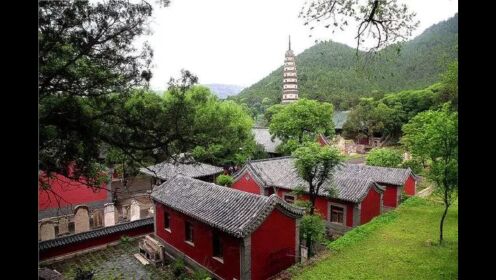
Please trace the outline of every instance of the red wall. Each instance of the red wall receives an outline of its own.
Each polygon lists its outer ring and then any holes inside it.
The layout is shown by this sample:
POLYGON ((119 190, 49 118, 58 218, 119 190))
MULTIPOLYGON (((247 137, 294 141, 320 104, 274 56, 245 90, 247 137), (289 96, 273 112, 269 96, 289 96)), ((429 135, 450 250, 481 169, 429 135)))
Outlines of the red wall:
POLYGON ((356 144, 369 145, 369 138, 367 137, 365 138, 361 138, 356 141, 358 143, 356 144))
POLYGON ((354 204, 350 202, 347 202, 335 199, 330 199, 331 202, 334 202, 346 205, 346 212, 347 210, 346 217, 346 226, 351 227, 353 227, 353 216, 354 204))
POLYGON ((224 264, 212 258, 213 247, 212 242, 212 227, 192 219, 170 208, 159 203, 155 203, 156 207, 156 235, 169 244, 215 273, 225 279, 231 279, 235 278, 240 279, 240 245, 241 239, 235 238, 219 231, 223 245, 224 264), (190 221, 193 225, 193 239, 194 247, 188 244, 184 240, 185 236, 184 227, 185 220, 190 221), (168 211, 170 215, 170 224, 171 232, 165 231, 163 223, 163 215, 164 211, 168 211))
POLYGON ((323 139, 322 135, 319 134, 317 141, 321 146, 326 146, 327 144, 325 140, 323 139))
POLYGON ((95 190, 79 182, 71 180, 64 176, 56 173, 55 178, 49 178, 46 176, 41 175, 43 180, 50 184, 52 190, 48 191, 42 189, 41 184, 39 186, 39 201, 38 210, 44 210, 52 208, 59 208, 58 200, 60 203, 60 207, 65 207, 63 206, 82 204, 90 202, 103 201, 107 200, 108 192, 106 189, 106 184, 102 184, 100 188, 95 190))
POLYGON ((364 224, 368 222, 378 215, 380 215, 380 193, 379 193, 372 187, 369 191, 367 195, 361 203, 361 219, 360 224, 364 224))
POLYGON ((386 189, 384 193, 383 200, 384 206, 391 207, 396 207, 398 203, 397 192, 398 191, 398 187, 393 185, 386 185, 386 189))
POLYGON ((39 255, 40 260, 44 260, 50 258, 67 254, 81 250, 110 243, 119 240, 123 236, 137 236, 152 233, 153 231, 153 224, 149 224, 141 227, 125 231, 118 232, 100 237, 82 241, 77 243, 71 244, 49 249, 44 250, 40 250, 39 255))
POLYGON ((266 279, 287 268, 294 264, 295 260, 296 235, 295 220, 285 215, 276 209, 272 212, 262 224, 251 236, 251 279, 257 280, 260 279, 266 279))
MULTIPOLYGON (((353 213, 354 203, 345 202, 340 200, 333 199, 329 199, 325 197, 318 196, 315 202, 315 212, 318 213, 327 221, 329 220, 328 213, 328 202, 330 201, 346 205, 347 209, 346 225, 352 228, 353 224, 353 213)), ((292 191, 288 190, 279 188, 277 190, 277 195, 282 198, 284 193, 289 193, 292 191)), ((309 201, 309 195, 300 195, 296 199, 309 201)))
POLYGON ((404 190, 406 194, 414 196, 416 192, 416 186, 414 178, 410 175, 406 181, 404 186, 404 190))
POLYGON ((247 171, 245 171, 237 181, 233 183, 232 188, 243 191, 256 194, 261 194, 260 191, 260 187, 254 179, 252 175, 247 171), (246 179, 247 175, 249 178, 249 180, 246 179))

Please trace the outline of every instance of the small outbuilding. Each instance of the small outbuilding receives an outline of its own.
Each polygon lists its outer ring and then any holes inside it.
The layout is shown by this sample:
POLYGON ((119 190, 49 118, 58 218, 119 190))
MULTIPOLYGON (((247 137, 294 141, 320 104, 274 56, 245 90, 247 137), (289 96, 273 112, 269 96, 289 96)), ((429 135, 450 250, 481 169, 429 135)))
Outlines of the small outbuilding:
POLYGON ((299 219, 303 214, 303 209, 289 204, 275 195, 269 196, 261 196, 182 176, 176 176, 156 188, 151 194, 155 205, 155 234, 162 243, 166 252, 174 258, 184 258, 189 265, 203 268, 219 279, 266 279, 296 263, 299 255, 299 219))
MULTIPOLYGON (((326 220, 327 226, 331 233, 341 234, 359 225, 366 223, 375 217, 381 214, 384 188, 367 177, 351 176, 345 172, 336 171, 332 179, 325 183, 320 191, 316 200, 315 210, 326 220), (335 193, 331 197, 326 189, 334 189, 335 193)), ((294 157, 280 157, 276 158, 250 161, 236 174, 232 188, 256 194, 267 195, 276 194, 288 203, 293 203, 297 200, 309 200, 309 194, 297 195, 293 191, 300 187, 308 191, 308 183, 299 177, 294 165, 294 157)))

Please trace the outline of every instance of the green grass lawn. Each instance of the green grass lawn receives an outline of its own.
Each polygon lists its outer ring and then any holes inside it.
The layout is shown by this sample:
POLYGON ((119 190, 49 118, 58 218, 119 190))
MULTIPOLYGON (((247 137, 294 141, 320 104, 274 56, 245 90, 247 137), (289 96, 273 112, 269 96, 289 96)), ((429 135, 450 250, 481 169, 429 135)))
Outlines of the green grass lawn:
POLYGON ((355 229, 330 244, 331 252, 321 260, 312 265, 304 267, 296 266, 287 271, 293 274, 293 279, 458 279, 458 203, 450 207, 445 223, 444 245, 438 245, 439 223, 442 214, 443 208, 441 203, 430 200, 415 197, 408 200, 397 209, 381 216, 361 227, 355 229))

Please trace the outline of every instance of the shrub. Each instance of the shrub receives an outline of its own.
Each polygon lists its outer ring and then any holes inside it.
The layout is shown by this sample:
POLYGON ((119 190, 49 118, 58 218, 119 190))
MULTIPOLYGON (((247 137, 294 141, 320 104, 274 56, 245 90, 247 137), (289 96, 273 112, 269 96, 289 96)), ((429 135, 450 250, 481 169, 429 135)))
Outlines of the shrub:
POLYGON ((369 153, 366 158, 366 164, 372 166, 393 167, 397 167, 403 162, 403 158, 400 152, 396 150, 385 148, 373 148, 369 153))
POLYGON ((77 269, 76 267, 76 274, 74 280, 92 280, 94 275, 94 272, 90 270, 84 270, 78 267, 77 269))
POLYGON ((210 274, 203 269, 199 269, 194 272, 192 276, 192 280, 211 280, 210 274))
POLYGON ((411 196, 408 194, 403 190, 402 191, 400 201, 400 203, 402 203, 409 199, 409 198, 413 196, 411 196))
POLYGON ((300 223, 300 237, 305 240, 309 237, 314 241, 321 242, 325 240, 325 226, 324 221, 320 215, 316 214, 312 215, 304 215, 300 223))
POLYGON ((421 174, 423 170, 423 166, 421 161, 417 159, 410 159, 412 160, 407 160, 402 163, 401 166, 401 167, 406 168, 410 168, 413 172, 417 174, 421 174))
POLYGON ((296 200, 295 202, 295 206, 301 207, 306 209, 304 210, 307 212, 309 211, 311 206, 311 202, 307 200, 296 200))
POLYGON ((128 236, 124 235, 125 236, 121 236, 120 241, 123 244, 127 244, 131 242, 132 240, 132 238, 128 236))
POLYGON ((172 271, 175 277, 179 278, 183 274, 185 273, 186 269, 185 263, 184 259, 180 258, 177 258, 172 264, 172 271))
POLYGON ((220 174, 216 179, 217 184, 221 185, 222 186, 226 186, 230 187, 232 184, 234 180, 232 176, 220 174))

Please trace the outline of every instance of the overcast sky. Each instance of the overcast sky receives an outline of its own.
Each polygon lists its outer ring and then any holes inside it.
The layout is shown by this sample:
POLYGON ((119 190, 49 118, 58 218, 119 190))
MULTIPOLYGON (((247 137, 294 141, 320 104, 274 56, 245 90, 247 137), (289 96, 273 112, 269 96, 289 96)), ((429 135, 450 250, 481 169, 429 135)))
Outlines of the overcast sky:
MULTIPOLYGON (((331 34, 329 30, 322 28, 315 30, 311 33, 298 15, 305 0, 172 0, 170 6, 166 8, 155 9, 151 26, 153 33, 148 39, 154 51, 152 89, 165 89, 171 76, 178 77, 181 69, 186 69, 197 75, 201 84, 217 83, 249 86, 264 77, 283 64, 285 50, 288 46, 288 35, 291 35, 292 48, 297 55, 314 44, 315 39, 336 41, 356 48, 354 37, 356 30, 347 30, 343 32, 331 34)), ((458 2, 454 0, 403 0, 410 8, 416 12, 420 25, 413 35, 418 35, 428 27, 453 16, 458 10, 458 2)))

